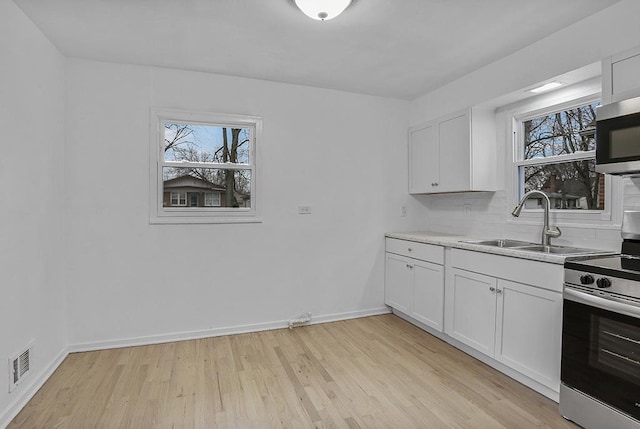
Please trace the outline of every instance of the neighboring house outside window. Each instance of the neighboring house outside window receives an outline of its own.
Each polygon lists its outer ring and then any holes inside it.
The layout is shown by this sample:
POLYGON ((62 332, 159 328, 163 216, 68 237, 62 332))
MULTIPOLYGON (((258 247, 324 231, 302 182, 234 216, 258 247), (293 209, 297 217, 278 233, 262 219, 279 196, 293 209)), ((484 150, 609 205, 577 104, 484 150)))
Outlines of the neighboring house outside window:
POLYGON ((261 127, 261 119, 256 117, 171 111, 151 108, 151 126, 150 149, 151 171, 150 222, 155 223, 204 223, 259 222, 257 207, 257 148, 261 127))

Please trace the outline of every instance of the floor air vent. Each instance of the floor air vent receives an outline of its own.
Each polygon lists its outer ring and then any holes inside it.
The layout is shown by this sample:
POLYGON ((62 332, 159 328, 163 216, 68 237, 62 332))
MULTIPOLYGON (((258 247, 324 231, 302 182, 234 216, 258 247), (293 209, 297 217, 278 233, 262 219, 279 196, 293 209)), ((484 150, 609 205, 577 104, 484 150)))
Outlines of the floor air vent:
POLYGON ((9 392, 11 392, 22 380, 29 372, 30 368, 31 346, 30 346, 19 354, 9 359, 9 376, 10 374, 9 392))

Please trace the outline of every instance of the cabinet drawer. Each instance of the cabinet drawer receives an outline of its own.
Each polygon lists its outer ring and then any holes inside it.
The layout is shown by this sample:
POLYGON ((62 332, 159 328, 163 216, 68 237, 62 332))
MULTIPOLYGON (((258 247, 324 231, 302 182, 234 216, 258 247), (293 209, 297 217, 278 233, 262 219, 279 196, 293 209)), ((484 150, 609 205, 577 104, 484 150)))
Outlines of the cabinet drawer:
POLYGON ((452 267, 496 277, 551 290, 557 292, 561 292, 564 279, 564 269, 563 265, 517 258, 459 249, 452 249, 450 255, 450 262, 452 267))
POLYGON ((440 246, 410 241, 391 238, 386 238, 386 251, 389 252, 442 265, 444 264, 444 247, 440 246))

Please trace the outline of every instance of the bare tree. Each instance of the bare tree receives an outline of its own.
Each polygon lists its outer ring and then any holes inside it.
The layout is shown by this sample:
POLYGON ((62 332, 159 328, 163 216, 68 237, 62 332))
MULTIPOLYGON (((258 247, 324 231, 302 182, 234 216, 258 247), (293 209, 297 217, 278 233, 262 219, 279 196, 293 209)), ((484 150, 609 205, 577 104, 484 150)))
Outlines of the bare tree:
MULTIPOLYGON (((599 103, 591 104, 535 118, 524 123, 525 146, 524 151, 524 159, 542 158, 592 150, 596 147, 592 130, 595 117, 595 108, 599 103)), ((549 183, 553 175, 553 182, 563 186, 565 191, 576 192, 585 197, 588 209, 598 209, 602 203, 598 198, 601 176, 593 173, 593 162, 589 160, 579 160, 560 163, 554 163, 524 167, 524 181, 526 190, 537 189, 544 189, 549 183)))
MULTIPOLYGON (((222 127, 222 145, 214 151, 203 150, 195 141, 196 133, 190 124, 165 124, 165 145, 164 152, 175 161, 183 161, 218 164, 236 164, 248 159, 249 153, 249 130, 240 128, 232 128, 222 127)), ((207 181, 213 184, 225 187, 225 202, 227 207, 236 207, 240 206, 239 195, 250 194, 251 177, 249 171, 221 168, 200 168, 176 167, 168 170, 166 177, 178 177, 188 175, 207 181)))

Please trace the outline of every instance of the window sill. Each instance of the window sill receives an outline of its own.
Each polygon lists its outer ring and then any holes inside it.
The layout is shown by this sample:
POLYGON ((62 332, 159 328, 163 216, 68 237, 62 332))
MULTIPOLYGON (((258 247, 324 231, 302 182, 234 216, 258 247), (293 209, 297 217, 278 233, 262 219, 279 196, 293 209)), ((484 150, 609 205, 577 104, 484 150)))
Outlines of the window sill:
POLYGON ((170 217, 158 217, 149 219, 149 223, 153 225, 168 224, 229 224, 252 223, 261 223, 263 222, 262 218, 252 217, 186 217, 172 216, 170 217))

